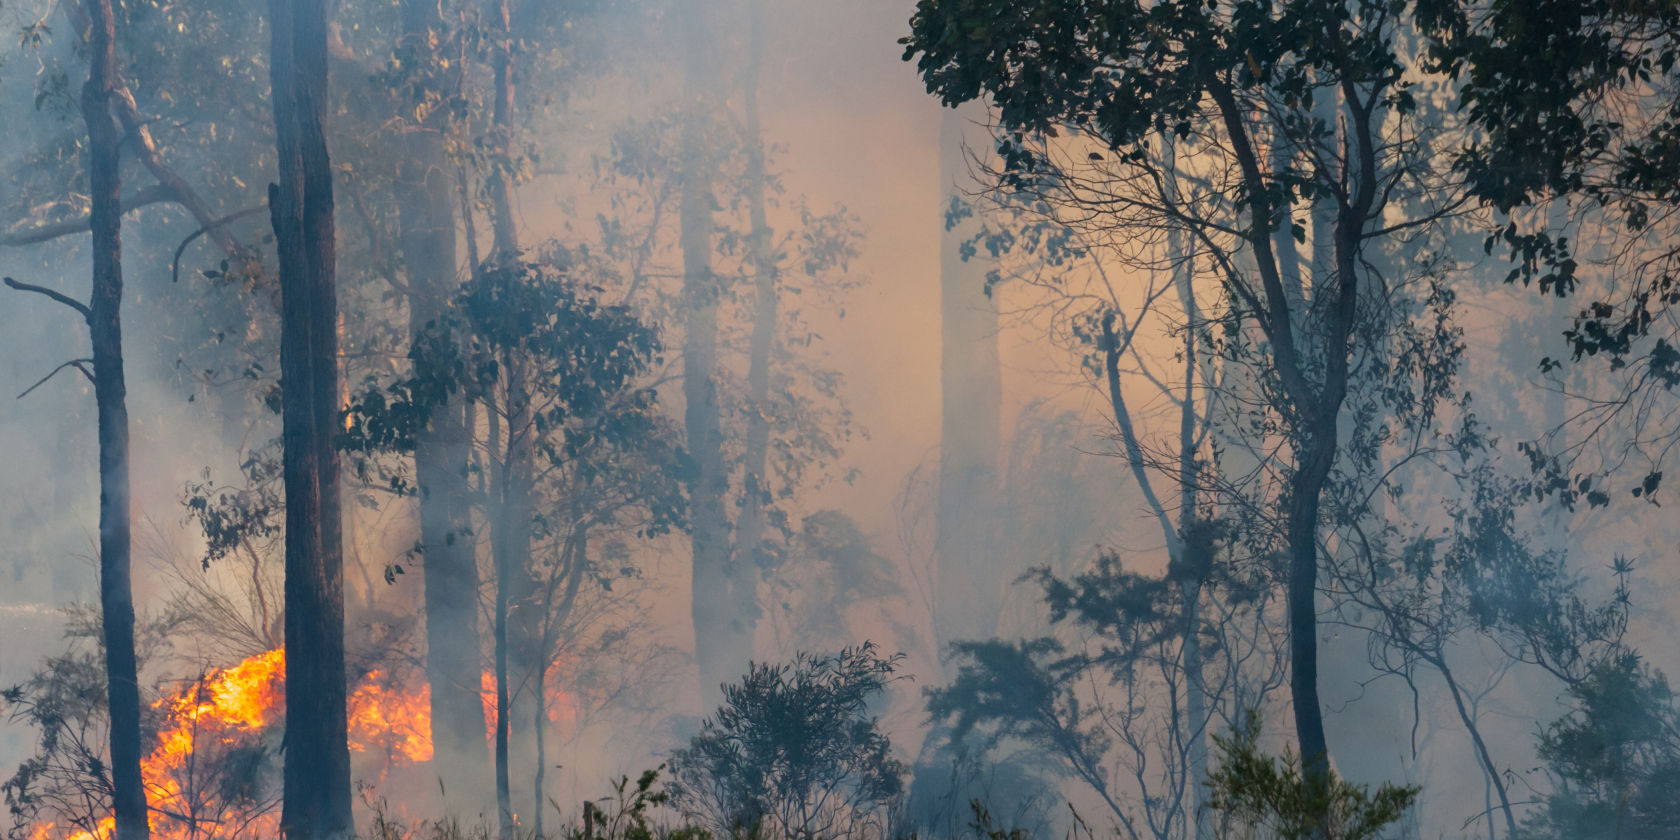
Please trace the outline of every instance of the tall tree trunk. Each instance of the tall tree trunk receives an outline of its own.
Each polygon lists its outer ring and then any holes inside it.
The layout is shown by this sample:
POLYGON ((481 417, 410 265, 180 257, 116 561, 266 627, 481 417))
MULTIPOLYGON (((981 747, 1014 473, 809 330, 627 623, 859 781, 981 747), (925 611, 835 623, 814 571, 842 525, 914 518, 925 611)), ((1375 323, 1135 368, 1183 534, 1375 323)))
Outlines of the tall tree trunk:
POLYGON ((282 304, 281 362, 284 484, 286 497, 285 598, 287 720, 283 780, 282 830, 290 838, 343 838, 353 834, 347 728, 343 595, 343 561, 337 454, 334 447, 339 410, 335 260, 332 176, 324 129, 328 62, 325 0, 270 0, 271 70, 279 181, 270 187, 270 207, 278 254, 282 304))
POLYGON ((512 114, 514 106, 513 47, 509 0, 492 0, 492 24, 495 28, 496 45, 493 55, 493 129, 498 160, 490 167, 489 192, 492 206, 493 260, 512 260, 518 253, 517 228, 512 208, 513 198, 513 137, 512 114))
POLYGON ((544 663, 539 663, 532 677, 534 687, 533 698, 533 731, 535 759, 532 783, 534 807, 532 813, 532 837, 545 838, 543 811, 545 798, 544 789, 546 782, 546 741, 548 704, 545 692, 547 671, 544 663))
MULTIPOLYGON (((539 617, 534 604, 537 587, 532 577, 531 552, 535 428, 531 411, 527 363, 516 348, 503 357, 505 432, 500 508, 492 527, 500 533, 493 544, 497 574, 497 669, 498 701, 496 779, 502 833, 509 836, 515 829, 509 778, 514 685, 528 684, 537 666, 539 617)), ((513 116, 515 85, 509 0, 493 0, 492 15, 496 44, 493 56, 493 127, 498 161, 491 168, 489 187, 495 270, 519 271, 520 251, 513 202, 513 116)))
MULTIPOLYGON (((496 573, 495 611, 493 620, 496 711, 494 734, 494 764, 499 836, 503 840, 513 837, 515 829, 510 787, 509 746, 511 703, 509 680, 509 636, 508 629, 509 585, 512 573, 508 567, 511 561, 510 552, 505 544, 509 538, 500 522, 495 528, 493 557, 496 573)), ((505 498, 506 483, 504 466, 498 494, 505 498)))
MULTIPOLYGON (((947 645, 955 640, 996 636, 1006 575, 995 550, 995 535, 990 531, 997 481, 1001 404, 1001 378, 997 345, 998 311, 996 301, 986 292, 986 265, 962 257, 962 247, 976 232, 979 224, 971 218, 946 227, 941 239, 941 405, 942 415, 936 545, 935 634, 942 658, 947 645)), ((941 212, 949 212, 971 182, 969 154, 988 155, 991 137, 972 124, 986 115, 980 106, 944 110, 940 130, 940 186, 945 200, 941 212)))
MULTIPOLYGON (((470 516, 467 479, 470 438, 467 401, 457 398, 435 409, 425 429, 417 437, 414 459, 419 498, 427 650, 426 671, 430 689, 434 762, 447 802, 469 807, 489 771, 484 712, 480 696, 481 653, 478 608, 479 579, 470 516)), ((408 284, 410 345, 421 339, 427 327, 441 317, 459 284, 453 187, 440 117, 410 131, 398 177, 400 240, 408 284)), ((445 29, 437 0, 404 0, 402 23, 406 50, 416 55, 435 48, 433 37, 445 29)), ((447 95, 445 79, 434 79, 435 93, 447 95)))
POLYGON ((684 422, 686 439, 696 466, 690 489, 692 576, 692 618, 702 701, 708 709, 721 702, 721 685, 742 673, 747 658, 732 631, 731 562, 729 524, 726 508, 729 480, 723 456, 723 436, 718 419, 717 374, 720 283, 711 266, 714 233, 712 182, 715 165, 709 127, 717 106, 717 59, 710 13, 705 3, 686 3, 682 8, 686 19, 684 100, 688 111, 684 116, 679 209, 680 241, 684 277, 683 297, 686 310, 683 367, 684 422))
POLYGON ((743 84, 744 138, 746 149, 745 186, 749 203, 750 251, 753 263, 756 295, 753 328, 749 344, 748 413, 744 452, 743 503, 732 566, 731 583, 738 640, 751 650, 760 613, 757 585, 765 560, 766 503, 770 494, 767 479, 767 456, 773 417, 770 395, 770 373, 779 308, 777 260, 772 252, 772 233, 767 219, 765 157, 758 103, 758 88, 764 44, 764 0, 753 0, 750 6, 748 62, 743 84))
POLYGON ((123 290, 121 257, 120 158, 121 135, 109 109, 112 93, 119 83, 114 49, 115 21, 111 0, 89 0, 90 32, 90 74, 82 92, 81 105, 89 136, 92 251, 92 298, 88 313, 94 370, 100 485, 100 591, 110 723, 110 756, 117 840, 145 840, 149 835, 146 794, 141 773, 140 703, 135 642, 135 615, 131 576, 129 436, 120 312, 123 290))
POLYGON ((495 790, 498 815, 498 836, 504 840, 513 836, 514 829, 510 787, 509 749, 511 701, 509 682, 509 657, 508 610, 511 573, 507 566, 510 562, 510 552, 505 544, 509 537, 507 529, 502 526, 507 490, 506 452, 503 447, 502 420, 492 404, 487 411, 487 439, 491 465, 491 492, 488 518, 492 524, 492 558, 495 571, 495 593, 492 623, 495 688, 494 749, 495 790))
MULTIPOLYGON (((1201 359, 1196 338, 1200 317, 1195 291, 1194 248, 1187 246, 1184 231, 1175 227, 1168 230, 1167 246, 1173 265, 1173 280, 1184 316, 1183 339, 1183 392, 1180 408, 1178 483, 1180 492, 1178 528, 1181 574, 1179 583, 1184 604, 1181 653, 1185 682, 1185 718, 1182 729, 1186 752, 1192 836, 1196 840, 1209 840, 1213 835, 1207 804, 1208 747, 1208 700, 1203 682, 1204 659, 1200 636, 1201 623, 1200 600, 1213 559, 1207 535, 1194 531, 1202 527, 1199 509, 1198 435, 1204 421, 1199 415, 1195 397, 1198 365, 1201 359)), ((1176 178, 1169 163, 1169 179, 1178 201, 1176 178)), ((1164 149, 1171 149, 1170 139, 1163 138, 1164 149)))

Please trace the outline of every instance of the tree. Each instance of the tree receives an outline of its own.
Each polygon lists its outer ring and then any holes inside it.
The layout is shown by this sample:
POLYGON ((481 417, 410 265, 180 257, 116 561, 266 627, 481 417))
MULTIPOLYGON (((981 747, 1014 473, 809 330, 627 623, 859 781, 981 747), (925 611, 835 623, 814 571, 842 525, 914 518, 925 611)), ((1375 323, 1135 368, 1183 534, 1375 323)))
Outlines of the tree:
MULTIPOLYGON (((480 691, 481 658, 478 607, 479 579, 471 527, 468 475, 474 413, 470 402, 459 399, 436 405, 427 427, 417 434, 413 452, 425 593, 427 675, 431 690, 434 746, 446 794, 465 795, 483 782, 489 764, 480 691)), ((408 291, 410 344, 424 340, 427 330, 439 321, 459 285, 453 165, 448 155, 452 131, 456 129, 461 66, 448 60, 445 39, 449 35, 437 0, 407 0, 401 7, 401 38, 392 60, 392 73, 404 82, 393 93, 405 126, 396 185, 401 247, 408 291)))
POLYGON ((91 303, 83 304, 58 292, 4 278, 9 287, 41 293, 80 312, 90 329, 99 447, 100 507, 99 527, 100 597, 108 700, 112 798, 118 840, 145 840, 149 835, 146 793, 139 768, 142 755, 138 664, 135 651, 135 614, 131 574, 131 533, 128 412, 122 344, 121 145, 124 136, 112 114, 112 100, 122 87, 115 51, 116 23, 111 0, 90 0, 87 5, 90 72, 81 94, 82 115, 88 131, 91 199, 88 226, 93 235, 93 270, 91 303))
POLYGON ((728 483, 718 398, 718 311, 725 291, 711 261, 716 231, 713 194, 719 145, 711 135, 720 97, 720 51, 716 44, 716 16, 702 4, 685 4, 684 69, 679 214, 685 316, 682 352, 685 437, 694 462, 690 493, 691 503, 692 605, 696 657, 703 701, 709 706, 717 702, 721 685, 735 676, 750 659, 752 646, 735 615, 727 506, 728 483))
POLYGON ((286 720, 282 824, 286 837, 331 840, 352 835, 344 633, 342 530, 336 440, 340 410, 333 182, 324 128, 328 91, 327 15, 324 0, 270 0, 270 65, 279 180, 268 191, 278 259, 281 294, 281 348, 283 465, 286 505, 285 588, 286 720))
POLYGON ((1162 840, 1213 835, 1204 787, 1209 779, 1205 739, 1222 723, 1234 729, 1243 724, 1246 705, 1262 702, 1280 680, 1274 657, 1280 644, 1265 631, 1276 612, 1269 610, 1267 581, 1221 557, 1218 536, 1206 522, 1188 533, 1184 553, 1160 576, 1127 569, 1119 556, 1105 553, 1089 570, 1064 578, 1044 568, 1030 573, 1043 595, 1055 634, 1021 641, 986 640, 955 643, 957 671, 948 685, 927 692, 929 717, 953 726, 953 739, 964 738, 992 753, 1016 744, 1055 759, 1060 770, 1096 792, 1127 837, 1162 840), (1185 699, 1199 693, 1205 704, 1192 713, 1185 699), (1183 586, 1194 575, 1196 586, 1183 586))
POLYGON ((904 42, 931 92, 950 105, 987 96, 999 115, 1006 185, 1040 195, 1059 188, 1090 189, 1075 209, 1107 232, 1182 229, 1214 265, 1235 321, 1252 324, 1266 339, 1259 368, 1275 393, 1289 460, 1283 542, 1287 553, 1291 688, 1296 733, 1308 779, 1325 775, 1328 758, 1318 686, 1317 596, 1322 497, 1338 452, 1338 429, 1354 353, 1378 339, 1355 331, 1358 304, 1380 281, 1364 264, 1370 244, 1436 220, 1457 198, 1416 156, 1416 101, 1404 79, 1404 32, 1387 4, 1361 2, 1239 3, 1211 8, 1199 3, 1010 4, 988 0, 922 0, 904 42), (1285 227, 1304 239, 1292 211, 1322 203, 1333 207, 1335 223, 1327 238, 1332 261, 1311 276, 1309 304, 1298 303, 1285 285, 1287 263, 1273 248, 1273 233, 1285 227), (1210 199, 1193 204, 1180 199, 1164 172, 1188 170, 1212 186, 1210 199), (1396 194, 1430 197, 1396 226, 1385 216, 1396 194), (1316 100, 1335 97, 1342 138, 1313 114, 1316 100), (1058 135, 1064 130, 1095 142, 1079 161, 1058 135), (1289 168, 1269 172, 1267 143, 1286 144, 1289 168))
POLYGON ((484 499, 497 579, 494 674, 497 682, 497 797, 507 832, 514 830, 510 742, 515 698, 531 713, 536 762, 534 808, 543 808, 548 700, 545 689, 559 650, 574 642, 572 612, 591 580, 604 587, 612 572, 591 561, 589 541, 598 531, 629 530, 645 536, 661 534, 682 523, 685 499, 673 475, 681 454, 652 390, 640 381, 663 348, 656 331, 625 306, 602 303, 588 266, 556 248, 541 261, 513 260, 485 264, 411 346, 409 374, 357 396, 349 410, 347 445, 359 451, 415 451, 439 405, 466 402, 483 407, 488 423, 484 445, 493 477, 484 499), (520 490, 530 499, 518 514, 509 503, 511 461, 527 457, 530 482, 520 490), (531 628, 529 635, 509 632, 515 621, 531 628))

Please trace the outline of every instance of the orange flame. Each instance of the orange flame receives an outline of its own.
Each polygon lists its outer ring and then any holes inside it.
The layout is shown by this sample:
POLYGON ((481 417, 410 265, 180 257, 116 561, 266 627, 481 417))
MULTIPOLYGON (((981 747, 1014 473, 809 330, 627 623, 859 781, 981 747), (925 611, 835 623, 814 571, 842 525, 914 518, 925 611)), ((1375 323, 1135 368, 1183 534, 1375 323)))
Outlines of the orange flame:
POLYGON ((417 691, 396 691, 386 685, 387 679, 383 671, 375 670, 367 674, 366 682, 352 693, 349 699, 349 746, 355 752, 367 752, 375 748, 393 759, 401 758, 405 764, 430 761, 433 755, 429 685, 422 682, 417 691))
MULTIPOLYGON (((160 840, 196 840, 207 837, 279 837, 277 797, 256 778, 274 758, 285 709, 285 654, 281 648, 255 655, 229 668, 213 669, 175 693, 160 698, 151 705, 161 718, 157 740, 140 764, 151 810, 149 820, 152 836, 160 840), (246 779, 230 778, 244 772, 246 779)), ((376 764, 381 777, 392 768, 427 762, 433 758, 429 686, 422 680, 412 689, 378 669, 369 672, 348 698, 348 740, 351 751, 369 756, 364 764, 376 764)), ((113 840, 115 819, 106 815, 90 829, 62 830, 57 822, 45 821, 31 829, 30 840, 113 840)), ((549 697, 549 721, 563 727, 575 726, 579 698, 563 690, 549 697)), ((485 671, 480 682, 489 740, 493 737, 496 709, 495 673, 485 671)))
MULTIPOLYGON (((212 670, 174 694, 161 697, 151 705, 162 715, 157 740, 140 764, 151 810, 149 821, 152 836, 161 840, 191 840, 212 835, 220 837, 277 837, 280 833, 275 799, 254 789, 240 792, 240 786, 214 774, 217 759, 245 749, 257 761, 275 745, 263 742, 284 720, 285 651, 277 649, 253 656, 229 668, 212 670)), ((353 751, 382 757, 381 772, 391 767, 428 761, 432 757, 429 688, 422 683, 417 691, 400 691, 383 671, 374 670, 348 698, 349 745, 353 751)), ((45 822, 32 829, 30 840, 112 840, 115 819, 106 816, 90 831, 59 832, 55 822, 45 822)), ((244 772, 255 772, 248 763, 244 772)))

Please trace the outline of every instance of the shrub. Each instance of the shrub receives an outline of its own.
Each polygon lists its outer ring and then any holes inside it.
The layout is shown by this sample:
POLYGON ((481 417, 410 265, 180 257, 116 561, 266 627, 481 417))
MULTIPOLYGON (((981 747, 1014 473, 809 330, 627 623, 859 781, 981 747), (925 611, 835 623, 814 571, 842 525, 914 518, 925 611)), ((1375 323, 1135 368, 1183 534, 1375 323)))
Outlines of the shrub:
POLYGON ((670 759, 672 802, 687 815, 726 835, 744 833, 793 838, 833 838, 883 833, 889 805, 901 795, 906 767, 893 756, 890 742, 869 713, 869 704, 891 681, 903 655, 882 658, 873 644, 867 642, 832 655, 799 654, 790 664, 752 664, 741 682, 723 687, 724 703, 687 746, 670 759))

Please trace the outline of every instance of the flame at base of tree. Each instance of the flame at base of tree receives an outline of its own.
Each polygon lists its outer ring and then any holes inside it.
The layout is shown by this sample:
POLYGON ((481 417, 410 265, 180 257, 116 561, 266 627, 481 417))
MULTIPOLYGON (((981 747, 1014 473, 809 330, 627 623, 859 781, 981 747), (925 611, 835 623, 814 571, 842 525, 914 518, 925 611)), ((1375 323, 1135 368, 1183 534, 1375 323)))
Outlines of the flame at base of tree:
MULTIPOLYGON (((141 766, 148 797, 151 835, 158 840, 203 840, 207 838, 279 837, 279 750, 285 711, 285 650, 275 648, 225 668, 214 669, 151 704, 157 733, 141 766)), ((390 771, 427 762, 433 758, 429 686, 420 678, 411 685, 377 668, 358 680, 348 699, 348 745, 362 772, 382 781, 390 771)), ((95 819, 59 815, 31 826, 29 840, 112 840, 115 822, 109 814, 95 819)), ((547 719, 561 729, 576 726, 578 698, 564 691, 548 695, 547 719)), ((481 693, 490 741, 495 725, 496 697, 494 673, 482 674, 481 693)))
MULTIPOLYGON (((142 775, 147 788, 152 836, 161 840, 191 840, 208 837, 279 837, 277 788, 278 750, 284 722, 285 651, 279 649, 258 654, 228 668, 212 670, 175 693, 160 698, 151 705, 157 717, 158 733, 142 763, 142 775)), ((393 684, 385 671, 370 671, 348 698, 350 750, 365 755, 381 774, 393 768, 429 761, 433 755, 428 687, 423 683, 411 690, 393 684)), ((30 840, 111 840, 115 821, 108 815, 92 826, 68 830, 52 820, 33 827, 30 840)))

